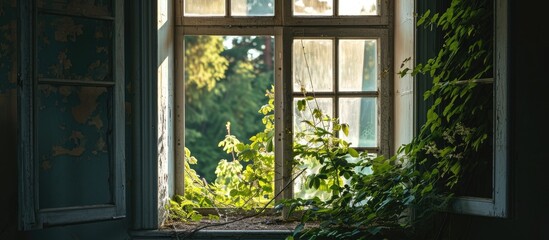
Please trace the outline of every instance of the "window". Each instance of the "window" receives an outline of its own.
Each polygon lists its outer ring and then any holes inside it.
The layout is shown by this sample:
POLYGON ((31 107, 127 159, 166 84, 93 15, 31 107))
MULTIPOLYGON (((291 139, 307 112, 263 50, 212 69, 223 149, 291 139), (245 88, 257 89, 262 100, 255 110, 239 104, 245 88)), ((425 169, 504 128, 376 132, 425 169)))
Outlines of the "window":
POLYGON ((500 217, 504 218, 510 215, 509 209, 508 188, 509 135, 508 131, 509 113, 509 103, 508 88, 509 84, 508 67, 508 21, 507 17, 508 11, 508 0, 501 1, 493 1, 494 21, 494 48, 494 59, 493 82, 492 86, 493 92, 493 133, 492 137, 493 141, 493 148, 492 159, 490 168, 491 176, 488 196, 480 196, 463 194, 457 197, 453 204, 453 210, 458 213, 479 215, 483 216, 500 217))
MULTIPOLYGON (((184 40, 189 40, 191 36, 223 36, 228 40, 232 36, 245 36, 249 38, 255 38, 259 36, 271 36, 274 40, 274 59, 275 119, 275 142, 274 146, 275 162, 275 194, 285 189, 278 198, 290 198, 298 194, 301 187, 290 184, 293 177, 290 161, 292 154, 292 132, 302 127, 300 120, 307 117, 295 111, 296 101, 313 95, 324 112, 350 125, 350 134, 347 138, 355 148, 374 154, 392 154, 394 150, 392 125, 393 105, 391 94, 393 85, 392 62, 393 53, 390 36, 392 26, 389 18, 391 6, 387 1, 368 0, 356 1, 337 0, 327 1, 277 1, 273 0, 253 1, 232 0, 210 1, 189 1, 178 1, 176 17, 176 68, 175 90, 176 106, 185 105, 185 90, 182 83, 189 77, 185 72, 185 61, 192 61, 184 56, 184 40)), ((175 135, 178 147, 185 145, 185 120, 191 113, 180 108, 176 114, 175 135)), ((176 166, 182 166, 183 152, 176 149, 176 166)), ((175 194, 184 194, 181 180, 176 180, 175 194)), ((176 168, 175 176, 185 175, 176 168)), ((212 139, 215 146, 222 139, 212 139)))
MULTIPOLYGON (((509 83, 508 74, 507 50, 508 46, 507 19, 508 1, 485 1, 487 14, 482 16, 491 16, 484 23, 485 37, 491 38, 488 45, 493 45, 492 61, 484 64, 494 66, 481 79, 462 80, 461 84, 471 81, 479 82, 479 89, 485 93, 486 102, 490 107, 485 109, 486 117, 477 119, 482 119, 482 123, 490 126, 488 132, 488 143, 484 153, 479 153, 476 160, 478 167, 473 170, 466 171, 455 190, 455 198, 449 211, 457 213, 496 217, 509 217, 508 180, 508 134, 509 108, 508 87, 509 83)), ((426 56, 432 56, 438 53, 435 46, 441 46, 440 33, 435 33, 427 29, 417 28, 417 55, 418 62, 426 62, 426 56)), ((416 83, 417 90, 416 105, 418 128, 425 122, 428 113, 424 108, 431 104, 423 101, 422 93, 431 87, 426 79, 419 79, 416 83)), ((444 3, 436 2, 418 2, 418 12, 423 12, 428 9, 434 12, 448 7, 444 3)))

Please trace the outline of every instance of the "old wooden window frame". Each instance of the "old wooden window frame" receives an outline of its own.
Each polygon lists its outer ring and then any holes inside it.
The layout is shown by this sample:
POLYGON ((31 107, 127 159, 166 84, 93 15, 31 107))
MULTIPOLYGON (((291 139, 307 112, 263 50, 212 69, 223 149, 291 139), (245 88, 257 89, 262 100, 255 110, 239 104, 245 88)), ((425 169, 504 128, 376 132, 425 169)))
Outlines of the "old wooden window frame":
POLYGON ((508 194, 509 190, 509 171, 508 167, 509 163, 509 98, 508 94, 509 90, 508 55, 509 48, 508 43, 508 12, 509 0, 494 0, 494 84, 494 118, 494 122, 493 135, 494 143, 492 173, 492 198, 484 198, 464 196, 456 197, 451 209, 457 213, 506 218, 510 215, 508 194))

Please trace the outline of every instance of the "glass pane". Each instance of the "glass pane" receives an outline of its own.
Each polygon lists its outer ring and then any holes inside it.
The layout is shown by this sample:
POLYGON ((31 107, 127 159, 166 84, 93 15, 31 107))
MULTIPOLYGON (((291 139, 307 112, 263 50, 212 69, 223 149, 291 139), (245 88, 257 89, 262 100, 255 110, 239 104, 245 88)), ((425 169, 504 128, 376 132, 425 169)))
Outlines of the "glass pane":
POLYGON ((112 0, 96 0, 92 1, 72 0, 37 0, 37 7, 42 8, 53 10, 70 12, 74 14, 80 14, 88 16, 112 16, 112 0))
POLYGON ((231 14, 234 16, 274 16, 274 0, 252 0, 254 1, 246 0, 231 0, 231 14))
POLYGON ((377 98, 340 98, 339 103, 339 114, 340 122, 349 124, 349 136, 341 136, 341 138, 350 142, 352 147, 377 147, 378 124, 377 117, 377 98))
POLYGON ((339 0, 339 8, 338 13, 339 15, 348 16, 378 15, 377 8, 377 1, 379 0, 339 0))
POLYGON ((319 39, 294 39, 293 44, 292 66, 293 72, 293 92, 301 92, 303 88, 308 92, 333 91, 333 40, 319 39))
POLYGON ((333 16, 333 0, 293 0, 293 15, 296 16, 333 16))
POLYGON ((274 123, 266 120, 262 121, 265 114, 273 114, 274 108, 266 107, 262 109, 263 113, 258 113, 259 108, 266 106, 272 94, 266 97, 266 93, 274 83, 273 73, 274 69, 274 38, 270 36, 184 36, 185 53, 184 57, 185 65, 185 145, 198 160, 197 164, 191 166, 198 174, 212 184, 217 177, 215 170, 220 160, 225 159, 232 160, 232 155, 227 153, 217 144, 224 139, 228 133, 226 125, 230 121, 230 134, 235 136, 242 142, 249 143, 248 139, 258 133, 273 127, 274 123))
POLYGON ((69 79, 76 80, 103 81, 112 81, 113 28, 111 21, 97 20, 87 18, 52 16, 54 15, 40 15, 38 18, 38 32, 37 41, 38 61, 37 65, 39 78, 69 79))
MULTIPOLYGON (((318 98, 317 96, 316 101, 312 100, 305 102, 307 103, 306 107, 304 111, 299 111, 297 107, 297 102, 304 98, 294 98, 293 105, 293 128, 294 134, 304 131, 310 128, 309 124, 304 123, 305 120, 313 122, 316 126, 325 128, 330 131, 331 127, 329 122, 321 122, 317 119, 313 118, 313 109, 321 109, 323 117, 325 115, 332 116, 333 110, 333 102, 332 98, 318 98)), ((306 142, 306 138, 302 138, 300 139, 306 142)), ((298 140, 297 138, 293 140, 298 140)))
POLYGON ((112 121, 112 91, 104 87, 86 87, 39 85, 37 96, 37 110, 35 120, 36 127, 38 168, 39 172, 40 209, 112 203, 111 187, 112 135, 113 128, 112 121))
POLYGON ((184 16, 225 16, 225 0, 186 0, 184 6, 184 16))
POLYGON ((338 64, 339 72, 339 91, 377 91, 377 71, 378 67, 377 56, 377 40, 339 40, 339 60, 338 64))

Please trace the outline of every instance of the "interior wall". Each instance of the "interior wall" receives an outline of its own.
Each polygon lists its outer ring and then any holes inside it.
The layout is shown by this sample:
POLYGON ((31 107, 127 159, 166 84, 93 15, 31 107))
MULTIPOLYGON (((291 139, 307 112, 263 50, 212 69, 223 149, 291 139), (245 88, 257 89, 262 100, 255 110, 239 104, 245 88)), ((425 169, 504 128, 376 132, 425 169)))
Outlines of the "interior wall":
POLYGON ((164 206, 174 193, 174 124, 174 110, 173 106, 174 98, 174 70, 174 22, 173 11, 173 1, 167 0, 159 0, 157 7, 158 35, 158 111, 158 202, 158 221, 161 225, 166 217, 166 212, 164 206))
POLYGON ((17 58, 17 0, 0 0, 0 184, 2 184, 2 190, 0 194, 0 239, 14 239, 16 235, 17 223, 17 208, 13 207, 17 204, 17 163, 17 58))

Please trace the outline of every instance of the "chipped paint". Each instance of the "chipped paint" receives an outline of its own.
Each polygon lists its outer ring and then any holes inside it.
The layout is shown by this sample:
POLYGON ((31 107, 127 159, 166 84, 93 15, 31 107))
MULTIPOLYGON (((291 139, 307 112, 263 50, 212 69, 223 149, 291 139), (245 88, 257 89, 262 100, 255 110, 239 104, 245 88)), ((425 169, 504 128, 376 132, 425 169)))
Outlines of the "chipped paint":
POLYGON ((74 19, 70 17, 62 17, 64 18, 60 18, 50 24, 57 26, 56 27, 55 35, 55 40, 61 42, 65 42, 70 41, 75 42, 77 37, 83 34, 83 25, 79 24, 75 24, 74 19))
POLYGON ((68 86, 63 86, 59 87, 59 92, 62 96, 67 97, 72 93, 72 87, 68 86))
POLYGON ((98 154, 100 152, 106 152, 105 147, 106 149, 106 143, 103 137, 100 137, 97 142, 96 145, 96 149, 93 151, 91 152, 94 154, 98 154))
MULTIPOLYGON (((113 21, 105 18, 93 19, 94 12, 111 13, 112 0, 37 0, 43 9, 50 9, 55 11, 41 11, 35 15, 34 33, 35 49, 32 60, 36 69, 32 69, 35 74, 34 103, 35 111, 28 110, 33 120, 33 140, 35 151, 36 180, 40 183, 36 201, 40 209, 71 207, 84 205, 111 204, 115 198, 112 191, 112 175, 115 171, 113 161, 113 131, 117 122, 113 121, 114 109, 114 94, 113 87, 82 87, 74 80, 114 82, 113 67, 114 26, 113 21), (67 17, 62 13, 70 13, 75 15, 67 17), (62 14, 49 14, 53 12, 62 14)), ((18 11, 8 7, 9 2, 18 4, 16 0, 0 0, 0 7, 4 14, 0 19, 0 99, 4 99, 0 105, 12 104, 17 102, 5 102, 4 94, 12 91, 17 95, 17 29, 14 21, 17 17, 18 11)), ((15 132, 18 127, 17 120, 7 126, 15 132)), ((5 116, 0 112, 0 123, 5 116)), ((5 147, 0 152, 6 153, 5 147)))
POLYGON ((103 126, 103 122, 100 116, 98 115, 97 115, 92 118, 91 119, 88 123, 88 124, 96 127, 96 129, 100 130, 103 126))
POLYGON ((53 146, 52 149, 52 156, 56 156, 65 155, 76 157, 80 156, 84 153, 85 149, 84 147, 80 146, 76 147, 72 149, 68 149, 61 146, 53 146))
POLYGON ((75 17, 64 17, 48 15, 40 15, 38 18, 38 31, 37 38, 41 40, 38 43, 38 78, 50 78, 72 80, 103 81, 112 81, 112 44, 113 28, 109 21, 91 19, 75 17))
POLYGON ((72 131, 71 136, 70 134, 69 140, 73 142, 75 144, 80 144, 84 139, 84 135, 79 131, 72 131))
POLYGON ((49 160, 43 160, 41 166, 42 170, 50 170, 52 167, 52 162, 49 160))
POLYGON ((100 87, 82 87, 78 94, 81 103, 77 106, 72 108, 72 114, 75 120, 79 123, 84 124, 90 117, 92 113, 96 110, 97 106, 97 98, 103 93, 107 92, 106 88, 100 87))
POLYGON ((84 146, 85 138, 82 132, 76 131, 72 131, 71 135, 70 135, 69 139, 76 147, 69 149, 62 146, 52 146, 52 156, 57 156, 64 155, 73 156, 78 157, 76 156, 81 156, 84 152, 86 150, 84 146))
POLYGON ((50 70, 56 78, 62 78, 60 79, 66 78, 65 75, 65 70, 69 70, 72 66, 72 61, 68 58, 67 53, 68 49, 64 49, 66 50, 59 52, 57 59, 58 59, 58 64, 57 64, 50 66, 50 70))

